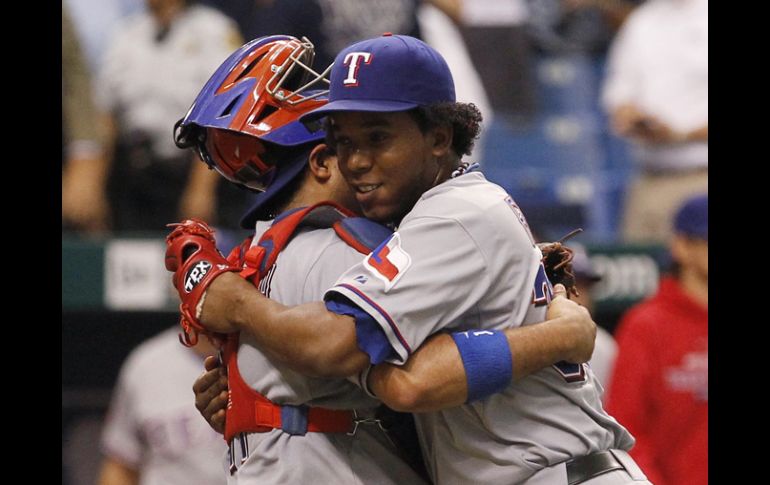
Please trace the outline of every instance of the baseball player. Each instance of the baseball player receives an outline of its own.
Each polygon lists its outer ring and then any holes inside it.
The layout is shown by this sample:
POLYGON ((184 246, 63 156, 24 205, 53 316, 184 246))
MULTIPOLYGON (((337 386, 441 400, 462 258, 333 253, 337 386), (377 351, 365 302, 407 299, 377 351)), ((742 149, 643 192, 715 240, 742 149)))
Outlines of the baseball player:
MULTIPOLYGON (((343 206, 353 204, 351 193, 321 141, 323 134, 311 134, 297 119, 299 115, 327 102, 318 96, 298 97, 290 92, 302 83, 313 57, 313 45, 289 36, 268 36, 247 43, 225 61, 202 90, 185 118, 178 123, 177 142, 183 146, 197 145, 202 157, 233 183, 257 190, 265 190, 242 220, 242 226, 254 229, 253 249, 260 250, 259 242, 272 241, 271 252, 265 259, 267 271, 258 271, 252 281, 264 294, 290 305, 318 299, 344 270, 363 256, 339 237, 330 224, 350 214, 343 206), (288 233, 292 242, 279 242, 288 221, 302 212, 308 213, 288 233), (339 205, 320 206, 308 212, 304 208, 329 198, 339 205)), ((226 439, 230 446, 227 458, 228 483, 412 483, 423 483, 378 426, 360 425, 353 434, 353 420, 372 418, 379 403, 346 379, 329 380, 308 378, 270 360, 254 346, 248 334, 241 334, 239 339, 229 339, 224 352, 232 391, 226 439)), ((232 252, 239 266, 253 254, 248 240, 242 250, 232 252)))
MULTIPOLYGON (((272 269, 260 278, 260 288, 263 292, 276 299, 281 300, 285 303, 291 304, 299 301, 303 298, 308 301, 319 297, 312 294, 305 294, 300 298, 290 292, 292 291, 282 290, 287 292, 282 295, 279 294, 278 288, 287 288, 296 290, 297 286, 296 275, 307 273, 307 266, 322 266, 325 264, 324 259, 330 259, 331 253, 327 251, 326 258, 321 257, 322 249, 319 254, 318 247, 325 248, 323 244, 318 245, 318 240, 312 243, 302 244, 303 236, 310 234, 323 233, 324 237, 335 236, 327 230, 321 231, 316 229, 312 231, 306 231, 297 233, 288 245, 283 246, 283 252, 280 253, 275 261, 274 272, 272 269), (289 268, 290 270, 283 273, 280 271, 284 268, 289 268), (279 277, 280 274, 285 274, 285 280, 279 277), (308 258, 308 254, 315 255, 308 258), (296 247, 296 251, 292 250, 296 247)), ((271 447, 280 442, 283 435, 287 434, 285 430, 276 429, 266 433, 250 433, 240 447, 245 451, 247 449, 252 451, 244 453, 246 456, 241 466, 236 475, 240 478, 253 475, 245 474, 244 470, 250 469, 252 464, 256 467, 262 467, 260 474, 260 479, 265 479, 265 473, 268 476, 276 476, 271 474, 270 468, 284 468, 276 464, 282 460, 287 461, 286 468, 290 467, 292 472, 303 468, 291 459, 295 455, 299 460, 300 454, 292 455, 289 450, 290 436, 287 438, 286 449, 279 453, 271 452, 265 456, 262 452, 256 454, 253 450, 257 447, 264 445, 262 451, 267 452, 267 448, 271 447), (279 455, 281 460, 276 460, 279 455)), ((227 146, 227 143, 224 137, 212 130, 206 130, 205 140, 202 144, 209 153, 204 153, 203 160, 213 160, 213 163, 220 172, 229 172, 231 177, 235 174, 244 173, 240 171, 233 171, 229 160, 223 159, 217 160, 213 154, 217 154, 221 155, 224 152, 235 154, 239 154, 244 161, 254 154, 253 146, 250 154, 244 154, 245 150, 234 150, 232 144, 225 150, 219 150, 217 144, 217 139, 227 146)), ((286 362, 284 358, 277 354, 272 350, 264 350, 260 347, 261 353, 256 350, 256 348, 259 338, 255 335, 244 333, 242 335, 243 340, 238 351, 238 368, 241 368, 241 375, 248 373, 244 364, 247 354, 246 347, 243 343, 247 338, 252 345, 253 355, 257 355, 266 366, 269 365, 276 366, 273 368, 281 369, 281 380, 285 379, 287 375, 291 375, 287 367, 291 364, 286 362), (273 364, 266 359, 273 358, 273 364)), ((200 265, 202 261, 195 255, 186 260, 181 255, 181 245, 175 243, 174 234, 170 237, 170 249, 167 258, 172 257, 178 262, 184 261, 184 265, 177 271, 177 275, 185 275, 189 276, 191 271, 200 265)), ((287 387, 279 382, 272 382, 268 379, 264 379, 265 374, 263 365, 259 373, 253 373, 256 379, 262 378, 262 382, 259 382, 251 387, 259 389, 265 389, 268 391, 263 393, 271 402, 281 402, 280 394, 275 393, 271 393, 271 389, 281 389, 287 387)), ((193 108, 186 118, 187 126, 191 124, 197 124, 211 128, 215 128, 213 124, 201 123, 201 118, 196 118, 196 112, 209 111, 213 118, 220 119, 219 113, 209 106, 198 107, 194 104, 193 108)), ((201 94, 202 95, 206 92, 213 93, 218 92, 218 86, 222 80, 228 75, 229 70, 233 68, 241 60, 232 58, 233 62, 227 61, 220 70, 224 72, 223 76, 213 84, 206 86, 201 94)), ((299 197, 295 194, 288 198, 284 193, 281 198, 289 201, 277 208, 285 214, 287 209, 292 213, 291 209, 294 209, 294 204, 299 205, 305 204, 311 202, 307 198, 299 197)), ((314 463, 306 458, 301 462, 309 468, 308 473, 312 474, 315 479, 322 475, 322 470, 320 473, 317 467, 324 468, 323 463, 314 463), (315 469, 312 465, 316 465, 315 469)), ((212 270, 210 274, 214 274, 218 277, 229 271, 240 270, 240 266, 229 268, 227 262, 217 263, 218 270, 212 270)), ((312 433, 305 433, 303 441, 307 441, 309 447, 318 447, 318 450, 312 450, 306 452, 309 457, 325 451, 324 446, 313 445, 313 441, 306 438, 312 433)), ((188 300, 183 303, 183 313, 188 318, 190 317, 189 308, 197 308, 197 301, 192 304, 192 300, 188 300)), ((277 225, 282 225, 283 221, 292 216, 280 215, 270 227, 272 229, 277 225)), ((236 114, 235 118, 248 119, 253 126, 257 120, 258 122, 260 117, 243 116, 236 114)), ((238 105, 240 102, 229 99, 222 104, 231 111, 233 105, 238 105)), ((313 160, 314 156, 318 157, 319 152, 317 146, 310 155, 310 163, 311 171, 315 163, 313 160)), ((248 66, 247 69, 254 65, 259 66, 259 62, 254 59, 249 59, 249 62, 243 62, 240 66, 248 66)), ((205 285, 197 281, 198 288, 193 288, 192 293, 200 297, 203 292, 198 290, 205 285)), ((436 344, 447 347, 447 343, 453 350, 455 347, 454 341, 444 339, 442 343, 436 344)), ((470 391, 465 389, 465 374, 462 372, 463 396, 463 401, 470 391)), ((329 436, 334 436, 330 433, 317 433, 318 440, 329 439, 329 436)), ((232 79, 244 79, 245 73, 239 73, 234 71, 231 76, 232 79)), ((244 222, 250 222, 248 218, 258 216, 259 208, 257 207, 257 212, 253 211, 245 218, 244 222)), ((259 153, 266 159, 270 159, 272 154, 267 149, 259 153)), ((455 349, 455 353, 450 355, 462 366, 459 354, 455 349)), ((252 182, 243 178, 234 177, 233 179, 238 181, 243 184, 248 184, 252 182)), ((275 195, 277 191, 273 190, 272 184, 264 195, 275 195)), ((333 400, 330 399, 325 402, 322 400, 317 400, 317 402, 327 406, 333 404, 333 400)), ((528 366, 523 364, 517 373, 524 373, 528 366)), ((335 472, 335 482, 340 479, 340 472, 338 468, 335 472)), ((312 399, 306 399, 299 402, 303 404, 312 404, 312 399)), ((512 372, 511 371, 510 360, 502 365, 508 367, 508 373, 512 372)), ((281 72, 280 68, 262 71, 263 72, 281 72)), ((270 82, 263 84, 258 81, 256 86, 271 86, 270 82)), ((286 99, 291 100, 295 93, 284 95, 286 99)), ((507 342, 503 337, 506 352, 510 352, 507 342)), ((343 370, 338 377, 346 375, 353 375, 354 371, 346 374, 343 370)), ((494 358, 494 364, 500 367, 500 359, 494 358)), ((363 258, 357 253, 354 260, 359 261, 363 258)), ((278 110, 270 113, 276 116, 282 113, 278 110)), ((301 194, 304 187, 304 183, 300 183, 299 188, 301 194)), ((208 295, 206 305, 208 305, 213 295, 208 295)), ((257 233, 260 234, 260 222, 257 222, 257 233)), ((214 281, 213 277, 204 276, 204 279, 208 277, 208 282, 214 281)), ((335 258, 335 263, 348 263, 335 258)), ((329 327, 328 331, 335 331, 337 327, 329 327)), ((276 179, 281 176, 278 170, 275 175, 276 179)), ((228 426, 230 425, 231 417, 228 413, 228 426)), ((205 257, 212 257, 216 259, 216 255, 210 254, 205 257)), ((321 370, 318 374, 325 375, 326 371, 321 370)), ((254 96, 254 99, 264 99, 264 97, 254 96)), ((564 355, 564 348, 557 350, 564 355)), ((236 137, 233 139, 243 141, 243 138, 236 137)), ((296 375, 297 382, 303 379, 296 375)), ((312 281, 312 279, 304 280, 300 277, 300 281, 312 281)), ((215 295, 212 300, 216 303, 217 299, 215 295)), ((387 382, 389 379, 382 378, 383 382, 387 382)), ((473 392, 482 392, 474 388, 473 392)), ((329 385, 327 382, 318 386, 329 385)), ((263 269, 271 266, 268 263, 263 269)), ((281 410, 281 414, 286 406, 284 405, 281 410)), ((215 75, 212 79, 217 79, 217 73, 215 75)), ((307 288, 308 284, 305 284, 303 290, 307 288)), ((323 293, 321 288, 317 294, 323 293)), ((309 349, 308 352, 318 354, 309 349)), ((337 382, 339 385, 340 380, 328 382, 337 382)), ((202 249, 197 253, 204 253, 202 249)), ((241 94, 247 91, 240 90, 241 94)), ((546 310, 543 307, 543 316, 546 310)), ((245 145, 237 145, 242 148, 245 145)), ((326 240, 326 246, 328 246, 328 240, 326 240)), ((486 393, 490 390, 482 390, 486 393)), ((182 125, 184 128, 185 124, 183 121, 182 125)), ((528 329, 517 329, 523 331, 528 329)), ((233 391, 231 383, 231 394, 233 391)), ((341 269, 337 268, 340 274, 341 269)), ((252 285, 251 290, 255 291, 252 285)), ((559 359, 552 359, 551 362, 559 359)), ((232 379, 232 372, 229 377, 232 379)), ((275 88, 273 92, 278 92, 275 88)), ((316 190, 316 194, 321 193, 316 190)), ((178 287, 183 286, 178 283, 178 287)), ((525 363, 527 359, 522 359, 525 363)), ((340 372, 335 369, 335 373, 340 372)), ((391 474, 395 470, 390 470, 391 474)), ((266 233, 264 228, 261 230, 266 233)), ((187 297, 183 296, 184 301, 187 297)), ((295 438, 294 443, 298 442, 295 438)), ((182 280, 177 278, 178 282, 182 280)), ((273 56, 268 59, 272 60, 273 56)), ((246 260, 249 259, 247 254, 246 260)), ((324 287, 319 285, 318 288, 324 287)), ((425 349, 431 348, 426 346, 425 349)), ((222 257, 220 261, 224 261, 222 257)), ((317 356, 313 356, 311 360, 317 356)), ((305 362, 310 361, 306 359, 305 362)))
POLYGON ((203 357, 217 351, 208 341, 202 340, 193 349, 179 346, 176 329, 170 328, 144 342, 132 351, 122 366, 102 432, 101 446, 104 457, 100 472, 99 485, 213 485, 226 483, 221 466, 221 458, 226 447, 219 436, 201 422, 194 407, 190 405, 188 382, 199 374, 203 357))

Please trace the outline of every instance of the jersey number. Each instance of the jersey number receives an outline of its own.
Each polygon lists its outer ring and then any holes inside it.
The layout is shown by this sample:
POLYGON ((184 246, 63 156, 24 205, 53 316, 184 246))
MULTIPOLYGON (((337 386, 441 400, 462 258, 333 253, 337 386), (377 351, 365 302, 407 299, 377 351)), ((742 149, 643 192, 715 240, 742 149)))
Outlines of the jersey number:
POLYGON ((560 361, 552 366, 559 372, 566 382, 581 382, 586 380, 585 364, 577 364, 569 363, 565 361, 560 361))
POLYGON ((532 302, 537 308, 548 304, 551 300, 553 296, 553 288, 547 277, 543 263, 541 262, 537 272, 533 290, 532 302))
MULTIPOLYGON (((532 303, 537 307, 547 305, 553 297, 553 289, 551 284, 547 277, 543 263, 541 263, 538 269, 533 291, 532 303)), ((578 382, 586 380, 586 372, 583 364, 574 364, 562 361, 552 366, 559 372, 566 382, 578 382)))

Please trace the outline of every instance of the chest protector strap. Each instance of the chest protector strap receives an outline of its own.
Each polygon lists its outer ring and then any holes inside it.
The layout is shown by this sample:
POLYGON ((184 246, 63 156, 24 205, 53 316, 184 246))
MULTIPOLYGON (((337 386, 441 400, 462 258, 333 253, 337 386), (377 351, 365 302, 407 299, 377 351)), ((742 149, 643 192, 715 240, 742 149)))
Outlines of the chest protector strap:
MULTIPOLYGON (((354 412, 350 410, 334 410, 303 405, 297 406, 276 404, 247 385, 240 374, 237 363, 238 334, 229 334, 223 351, 223 360, 227 368, 229 392, 226 414, 225 439, 229 444, 238 433, 251 432, 266 432, 278 428, 292 435, 303 435, 307 432, 342 433, 355 430, 354 412)), ((321 228, 333 228, 338 236, 349 245, 364 255, 369 253, 392 232, 387 228, 363 218, 353 217, 351 212, 331 202, 321 203, 282 214, 262 236, 256 245, 249 247, 250 240, 245 241, 242 245, 231 252, 232 262, 243 266, 240 276, 257 286, 275 263, 280 253, 287 245, 300 226, 309 226, 321 228)))

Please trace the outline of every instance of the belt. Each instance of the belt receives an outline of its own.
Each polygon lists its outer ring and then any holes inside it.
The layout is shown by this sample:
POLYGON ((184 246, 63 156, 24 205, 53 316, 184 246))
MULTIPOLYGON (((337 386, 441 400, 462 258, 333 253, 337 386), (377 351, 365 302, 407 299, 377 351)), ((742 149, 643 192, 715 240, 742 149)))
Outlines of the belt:
POLYGON ((586 481, 594 477, 616 470, 625 469, 625 466, 609 451, 603 451, 571 460, 566 465, 568 485, 575 485, 586 481))

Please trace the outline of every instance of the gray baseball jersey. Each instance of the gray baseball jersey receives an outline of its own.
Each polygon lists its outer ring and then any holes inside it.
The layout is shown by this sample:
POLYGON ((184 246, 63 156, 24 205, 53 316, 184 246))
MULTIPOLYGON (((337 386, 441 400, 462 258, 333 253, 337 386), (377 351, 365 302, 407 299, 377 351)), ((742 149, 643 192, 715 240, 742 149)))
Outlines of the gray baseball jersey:
MULTIPOLYGON (((424 483, 400 457, 384 433, 376 425, 361 425, 354 436, 338 433, 321 433, 309 432, 303 436, 292 436, 278 429, 269 432, 248 434, 248 457, 228 483, 283 484, 287 483, 386 484, 424 483)), ((320 300, 325 289, 332 285, 345 269, 360 261, 363 256, 340 239, 332 229, 301 227, 278 257, 274 266, 262 280, 260 290, 267 296, 286 305, 293 305, 320 300)), ((244 381, 274 402, 281 404, 304 404, 334 409, 357 409, 364 415, 372 415, 379 402, 369 396, 358 386, 345 379, 332 380, 309 378, 270 361, 256 348, 248 335, 242 333, 238 354, 238 366, 244 381)), ((258 221, 254 242, 270 227, 270 222, 258 221)))
POLYGON ((103 430, 102 447, 105 454, 140 471, 140 485, 212 485, 225 483, 221 457, 226 448, 222 436, 213 431, 196 410, 191 393, 192 382, 201 374, 203 358, 193 351, 180 345, 178 338, 178 326, 167 330, 143 343, 132 352, 122 366, 103 430))
MULTIPOLYGON (((487 181, 480 172, 472 172, 450 180, 426 191, 389 241, 343 275, 327 294, 336 291, 354 302, 379 324, 397 355, 391 362, 401 365, 426 338, 437 331, 461 331, 469 329, 503 329, 544 320, 551 289, 540 263, 541 255, 532 238, 521 211, 504 189, 487 181)), ((630 449, 634 441, 630 434, 601 408, 600 390, 588 365, 548 367, 485 399, 440 412, 415 414, 427 466, 436 483, 523 483, 539 471, 570 459, 610 448, 630 449)), ((556 476, 567 480, 563 465, 556 476)), ((561 483, 558 479, 546 483, 561 483)))

